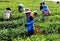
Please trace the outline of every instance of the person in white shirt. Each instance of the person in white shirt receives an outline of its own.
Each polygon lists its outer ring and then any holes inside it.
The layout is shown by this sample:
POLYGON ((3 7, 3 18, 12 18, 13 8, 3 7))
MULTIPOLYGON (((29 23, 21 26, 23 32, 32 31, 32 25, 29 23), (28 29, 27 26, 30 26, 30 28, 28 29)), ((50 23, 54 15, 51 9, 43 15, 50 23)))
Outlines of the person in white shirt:
POLYGON ((6 20, 10 19, 12 14, 11 15, 11 10, 8 6, 5 11, 3 13, 3 19, 6 20))

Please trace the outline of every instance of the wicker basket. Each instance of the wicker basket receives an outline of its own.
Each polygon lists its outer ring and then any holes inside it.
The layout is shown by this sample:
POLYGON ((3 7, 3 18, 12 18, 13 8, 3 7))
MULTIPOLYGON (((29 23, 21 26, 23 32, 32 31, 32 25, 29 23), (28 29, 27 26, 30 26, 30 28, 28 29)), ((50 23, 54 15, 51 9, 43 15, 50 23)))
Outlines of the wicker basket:
POLYGON ((42 30, 40 26, 36 25, 34 25, 34 34, 41 34, 42 32, 42 30))

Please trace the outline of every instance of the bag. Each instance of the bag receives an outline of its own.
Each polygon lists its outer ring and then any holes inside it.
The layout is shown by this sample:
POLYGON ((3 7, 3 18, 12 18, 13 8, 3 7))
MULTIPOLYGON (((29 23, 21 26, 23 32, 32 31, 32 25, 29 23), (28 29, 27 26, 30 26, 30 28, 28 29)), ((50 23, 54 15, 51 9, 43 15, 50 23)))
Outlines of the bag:
POLYGON ((42 32, 42 28, 40 26, 36 25, 34 25, 34 34, 41 34, 42 32))

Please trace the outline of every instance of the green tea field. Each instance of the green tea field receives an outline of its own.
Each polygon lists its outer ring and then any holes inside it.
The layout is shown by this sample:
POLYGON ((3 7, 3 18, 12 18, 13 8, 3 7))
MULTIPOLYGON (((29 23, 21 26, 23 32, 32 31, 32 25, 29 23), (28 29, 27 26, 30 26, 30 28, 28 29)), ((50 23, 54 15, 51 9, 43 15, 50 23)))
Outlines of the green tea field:
POLYGON ((40 2, 43 0, 0 0, 0 41, 60 41, 60 4, 58 4, 55 2, 49 1, 45 1, 45 3, 46 3, 48 7, 51 12, 51 16, 50 14, 49 19, 48 22, 46 19, 43 23, 42 18, 42 13, 39 7, 40 7, 40 2), (35 20, 34 24, 41 26, 42 30, 42 34, 36 35, 32 35, 31 37, 27 36, 26 37, 27 28, 25 26, 25 17, 26 17, 23 11, 22 13, 18 12, 18 4, 21 3, 23 4, 25 8, 30 8, 31 11, 37 10, 38 11, 38 15, 37 16, 34 20, 35 20), (7 21, 2 21, 2 15, 3 11, 7 8, 5 7, 10 7, 12 12, 12 16, 11 20, 7 21))

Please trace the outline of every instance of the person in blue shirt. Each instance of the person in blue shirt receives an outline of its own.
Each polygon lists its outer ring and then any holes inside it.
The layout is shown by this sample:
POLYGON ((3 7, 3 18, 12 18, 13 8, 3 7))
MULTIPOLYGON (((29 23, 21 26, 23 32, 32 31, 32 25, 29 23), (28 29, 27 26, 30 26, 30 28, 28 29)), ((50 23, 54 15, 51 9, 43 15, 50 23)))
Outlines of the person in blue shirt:
POLYGON ((30 18, 26 20, 27 29, 28 33, 29 36, 33 34, 34 32, 33 25, 34 21, 32 16, 30 16, 30 18))
POLYGON ((26 13, 26 23, 25 24, 27 28, 28 36, 29 36, 33 35, 34 31, 33 27, 34 21, 33 17, 31 16, 31 12, 29 11, 27 12, 26 13))
POLYGON ((48 7, 43 1, 41 4, 42 6, 42 10, 41 8, 42 12, 42 19, 43 21, 45 16, 49 16, 50 14, 48 8, 48 7))
POLYGON ((43 6, 42 10, 44 11, 48 10, 48 7, 44 2, 43 4, 42 8, 43 6))

